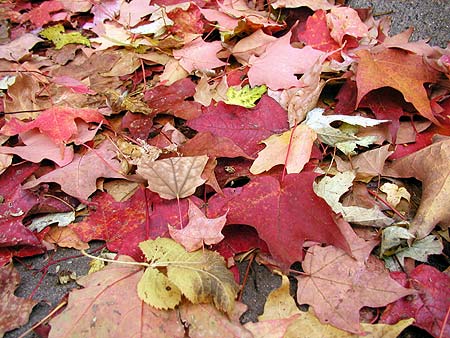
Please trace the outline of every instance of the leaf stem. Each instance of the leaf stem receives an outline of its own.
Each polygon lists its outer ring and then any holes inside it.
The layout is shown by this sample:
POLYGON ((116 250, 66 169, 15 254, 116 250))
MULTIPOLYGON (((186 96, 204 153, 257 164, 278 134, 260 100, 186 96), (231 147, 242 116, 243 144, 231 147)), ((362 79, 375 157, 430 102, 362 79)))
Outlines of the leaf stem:
POLYGON ((117 260, 102 258, 103 257, 94 256, 89 254, 83 250, 81 250, 81 252, 83 255, 92 259, 98 260, 106 262, 123 264, 128 265, 135 265, 147 267, 151 267, 151 264, 143 262, 129 262, 117 260))

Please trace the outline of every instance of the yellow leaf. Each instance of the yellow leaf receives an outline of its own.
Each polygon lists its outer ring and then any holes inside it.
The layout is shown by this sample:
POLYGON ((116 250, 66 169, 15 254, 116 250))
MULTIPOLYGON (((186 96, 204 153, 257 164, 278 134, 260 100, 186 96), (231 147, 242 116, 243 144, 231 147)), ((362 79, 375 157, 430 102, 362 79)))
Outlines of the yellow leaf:
POLYGON ((47 39, 52 41, 55 45, 55 49, 60 49, 68 44, 81 44, 90 47, 90 43, 89 39, 85 37, 78 32, 64 33, 66 28, 61 24, 57 24, 57 25, 49 27, 41 31, 39 35, 47 39))
POLYGON ((313 143, 317 137, 316 132, 304 124, 302 124, 280 135, 273 135, 261 142, 266 144, 266 148, 259 152, 258 156, 250 168, 250 172, 253 174, 258 174, 270 170, 273 166, 281 164, 286 164, 287 173, 299 173, 310 158, 313 143), (289 150, 289 157, 287 155, 289 150))
POLYGON ((153 268, 147 268, 137 286, 138 296, 146 303, 158 309, 173 309, 181 300, 181 292, 164 274, 153 268))
POLYGON ((170 281, 178 287, 182 294, 193 303, 206 303, 212 301, 218 309, 230 313, 234 307, 234 302, 238 289, 232 273, 227 269, 223 257, 218 253, 206 250, 201 250, 189 253, 179 244, 171 239, 165 238, 158 238, 155 240, 148 240, 139 244, 139 246, 145 255, 150 264, 150 268, 167 267, 167 276, 170 281))
POLYGON ((208 156, 202 155, 203 156, 181 157, 174 157, 155 161, 141 162, 138 166, 137 173, 141 175, 148 180, 148 188, 153 191, 159 194, 161 198, 169 199, 182 198, 192 195, 197 187, 206 182, 200 176, 203 171, 208 160, 208 156))
POLYGON ((261 98, 262 95, 267 91, 267 87, 265 85, 259 86, 255 86, 254 88, 250 88, 248 84, 239 90, 233 87, 229 87, 226 93, 227 97, 225 103, 233 105, 237 105, 242 106, 246 108, 251 108, 255 107, 255 101, 261 98))

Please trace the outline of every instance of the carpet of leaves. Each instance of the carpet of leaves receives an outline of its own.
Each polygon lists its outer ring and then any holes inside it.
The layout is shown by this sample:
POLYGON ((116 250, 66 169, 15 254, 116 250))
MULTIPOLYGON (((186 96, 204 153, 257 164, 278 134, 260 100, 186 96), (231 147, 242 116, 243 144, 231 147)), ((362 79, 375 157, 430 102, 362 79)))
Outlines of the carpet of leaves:
POLYGON ((314 337, 396 337, 410 324, 437 338, 450 336, 449 262, 450 138, 450 50, 419 41, 409 42, 412 29, 390 37, 388 18, 375 19, 368 9, 355 10, 331 0, 221 1, 194 0, 18 1, 1 2, 0 8, 0 335, 26 324, 37 299, 16 297, 14 293, 21 280, 15 266, 22 259, 64 247, 96 255, 88 275, 76 279, 79 287, 61 301, 62 312, 54 311, 35 328, 42 337, 298 337, 298 333, 314 337), (282 277, 282 285, 268 296, 264 311, 255 324, 238 320, 247 309, 238 291, 248 279, 239 280, 236 261, 258 262, 282 277), (91 241, 104 241, 103 250, 89 251, 91 241))

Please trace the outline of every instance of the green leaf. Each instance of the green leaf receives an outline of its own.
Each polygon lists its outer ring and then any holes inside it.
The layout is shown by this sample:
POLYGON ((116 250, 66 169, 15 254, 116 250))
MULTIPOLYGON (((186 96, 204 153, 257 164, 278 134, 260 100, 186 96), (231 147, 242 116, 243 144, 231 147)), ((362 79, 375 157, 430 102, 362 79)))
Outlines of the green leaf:
POLYGON ((55 45, 55 49, 60 49, 68 44, 81 44, 90 47, 90 43, 89 39, 85 37, 78 32, 64 33, 66 28, 61 24, 57 24, 57 25, 49 27, 41 31, 39 35, 47 39, 52 41, 55 45))
POLYGON ((267 91, 267 87, 264 85, 260 86, 256 86, 250 89, 249 85, 245 85, 242 89, 237 90, 236 88, 232 87, 228 88, 227 93, 227 99, 225 103, 229 104, 242 106, 246 108, 250 108, 255 107, 255 102, 267 91))
MULTIPOLYGON (((193 303, 204 303, 213 302, 218 309, 229 313, 233 310, 238 287, 234 280, 233 274, 227 268, 225 262, 222 256, 215 252, 207 250, 200 250, 188 253, 180 244, 171 239, 165 238, 158 238, 154 240, 148 240, 139 244, 139 246, 144 253, 150 265, 149 270, 157 268, 166 268, 168 280, 179 288, 182 294, 193 303)), ((152 295, 146 298, 152 306, 154 298, 151 291, 146 288, 155 288, 154 282, 143 282, 140 294, 152 295)), ((153 276, 153 272, 151 272, 149 277, 153 276)), ((160 282, 166 283, 162 278, 160 282)))

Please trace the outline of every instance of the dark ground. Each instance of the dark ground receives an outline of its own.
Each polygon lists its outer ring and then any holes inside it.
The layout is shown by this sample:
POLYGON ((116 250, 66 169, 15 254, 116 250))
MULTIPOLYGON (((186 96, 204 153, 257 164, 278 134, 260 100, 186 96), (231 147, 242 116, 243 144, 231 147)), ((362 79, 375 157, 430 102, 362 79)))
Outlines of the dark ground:
MULTIPOLYGON (((392 17, 392 26, 391 35, 402 31, 411 26, 415 27, 414 39, 420 39, 431 38, 430 44, 445 47, 449 41, 450 33, 450 5, 448 0, 383 0, 375 1, 351 0, 347 3, 355 8, 374 7, 374 15, 388 15, 392 17)), ((10 332, 5 335, 6 338, 16 338, 48 314, 51 309, 56 306, 68 291, 76 286, 75 281, 63 285, 59 284, 56 269, 74 272, 79 276, 85 275, 89 268, 88 263, 90 259, 83 257, 78 258, 72 258, 51 266, 43 279, 42 283, 34 295, 34 299, 41 302, 35 307, 27 325, 19 329, 10 332)), ((262 313, 265 299, 270 291, 279 286, 280 280, 278 276, 274 276, 264 267, 253 264, 249 276, 243 296, 243 300, 250 308, 248 312, 244 314, 242 319, 246 321, 253 321, 262 313)), ((20 272, 22 281, 15 295, 27 298, 38 284, 42 274, 39 270, 47 265, 50 257, 54 260, 79 255, 78 250, 64 249, 58 249, 56 253, 52 252, 36 257, 21 260, 27 267, 16 261, 15 265, 20 272)), ((403 338, 421 337, 425 338, 430 337, 426 332, 409 328, 402 334, 403 338)), ((242 263, 240 268, 242 275, 246 269, 246 263, 242 263)), ((30 333, 27 338, 39 336, 30 333)), ((94 243, 93 247, 99 247, 100 243, 94 243)))

